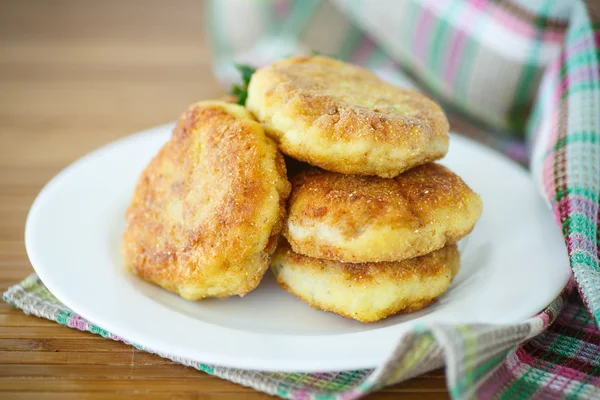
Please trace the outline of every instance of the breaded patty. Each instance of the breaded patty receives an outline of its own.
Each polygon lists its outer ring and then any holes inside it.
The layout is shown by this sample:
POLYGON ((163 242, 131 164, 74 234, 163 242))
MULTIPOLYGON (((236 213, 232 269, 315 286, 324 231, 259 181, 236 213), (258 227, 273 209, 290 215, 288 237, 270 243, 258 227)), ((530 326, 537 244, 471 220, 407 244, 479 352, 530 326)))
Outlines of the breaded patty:
POLYGON ((126 215, 126 228, 123 236, 122 249, 127 267, 142 278, 191 300, 212 297, 242 296, 256 287, 268 267, 269 257, 275 248, 285 212, 285 203, 290 191, 283 159, 274 142, 265 136, 263 128, 246 109, 237 105, 216 101, 195 103, 181 117, 170 139, 141 174, 126 215))
POLYGON ((280 286, 309 304, 314 308, 328 311, 363 322, 374 322, 402 311, 407 312, 415 311, 425 307, 446 291, 459 268, 460 258, 456 245, 450 245, 424 256, 399 262, 389 262, 350 264, 313 258, 293 252, 285 240, 281 240, 271 262, 271 268, 280 286))
POLYGON ((294 251, 313 257, 346 262, 365 262, 398 261, 423 255, 459 240, 470 232, 482 213, 482 200, 455 174, 442 165, 431 163, 410 170, 392 179, 369 176, 351 176, 314 169, 297 175, 292 179, 292 194, 288 204, 288 215, 283 234, 289 241, 294 251))
POLYGON ((408 169, 443 157, 448 149, 449 125, 443 110, 434 102, 419 92, 398 87, 384 81, 365 69, 322 56, 289 58, 256 71, 250 81, 246 106, 263 124, 268 134, 277 141, 283 153, 327 170, 348 174, 377 175, 384 177, 393 177, 408 169))

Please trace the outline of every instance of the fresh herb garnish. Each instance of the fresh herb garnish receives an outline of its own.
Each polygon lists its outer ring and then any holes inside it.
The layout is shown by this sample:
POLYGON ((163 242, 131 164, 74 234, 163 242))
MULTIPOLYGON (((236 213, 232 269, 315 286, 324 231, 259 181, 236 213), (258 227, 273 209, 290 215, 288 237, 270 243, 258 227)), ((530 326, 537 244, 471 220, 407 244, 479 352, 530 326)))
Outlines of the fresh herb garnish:
POLYGON ((245 105, 246 100, 248 96, 248 87, 250 80, 256 69, 250 66, 246 65, 236 64, 236 68, 240 73, 242 77, 242 84, 237 84, 232 87, 230 94, 237 96, 237 104, 241 105, 245 105))

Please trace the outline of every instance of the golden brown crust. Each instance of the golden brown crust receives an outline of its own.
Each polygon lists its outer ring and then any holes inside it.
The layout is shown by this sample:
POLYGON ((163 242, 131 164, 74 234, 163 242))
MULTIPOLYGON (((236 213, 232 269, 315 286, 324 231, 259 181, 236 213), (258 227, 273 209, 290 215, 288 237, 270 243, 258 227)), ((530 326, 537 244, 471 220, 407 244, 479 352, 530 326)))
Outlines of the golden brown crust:
POLYGON ((312 258, 294 252, 285 240, 281 240, 271 262, 271 268, 280 286, 317 309, 328 311, 364 322, 373 322, 402 311, 407 312, 419 310, 432 302, 445 292, 459 268, 460 258, 456 245, 450 245, 424 256, 399 262, 364 263, 354 264, 312 258))
POLYGON ((265 126, 268 134, 274 137, 285 154, 328 170, 349 174, 362 174, 392 177, 412 167, 443 157, 447 153, 449 125, 444 113, 437 104, 418 92, 397 87, 382 80, 367 70, 326 57, 317 56, 290 58, 260 69, 253 75, 249 87, 247 106, 265 126))
POLYGON ((171 138, 153 159, 141 175, 126 215, 126 229, 123 236, 122 249, 127 267, 141 277, 189 299, 243 295, 257 286, 268 265, 269 253, 274 250, 285 212, 285 202, 290 190, 282 155, 278 152, 274 143, 265 136, 262 128, 243 107, 215 101, 197 103, 189 108, 181 117, 171 138))
POLYGON ((453 257, 458 258, 456 245, 452 244, 423 256, 396 262, 381 262, 347 263, 310 257, 294 252, 287 241, 281 239, 277 252, 285 252, 286 261, 301 265, 306 269, 311 269, 316 273, 326 270, 330 272, 334 271, 342 280, 358 285, 371 283, 381 280, 400 282, 412 277, 416 274, 425 279, 437 276, 446 265, 445 261, 453 257))
POLYGON ((392 179, 374 177, 345 175, 318 170, 300 173, 292 179, 293 191, 288 203, 288 215, 283 234, 296 252, 313 257, 348 262, 398 261, 423 255, 457 241, 471 232, 482 211, 481 199, 454 173, 439 164, 431 163, 410 170, 392 179))

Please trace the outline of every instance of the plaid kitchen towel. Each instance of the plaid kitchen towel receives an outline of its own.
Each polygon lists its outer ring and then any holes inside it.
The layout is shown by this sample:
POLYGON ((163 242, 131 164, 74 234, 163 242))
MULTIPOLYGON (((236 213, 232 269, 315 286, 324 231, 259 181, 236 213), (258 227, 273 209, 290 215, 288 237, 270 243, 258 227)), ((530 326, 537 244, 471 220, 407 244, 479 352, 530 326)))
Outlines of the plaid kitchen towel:
POLYGON ((207 373, 270 394, 297 400, 349 400, 359 398, 382 387, 406 380, 445 364, 449 390, 453 399, 525 399, 529 398, 554 399, 583 399, 600 398, 600 334, 571 285, 540 314, 520 324, 501 326, 471 325, 434 325, 418 328, 398 339, 397 347, 383 364, 374 370, 330 371, 314 374, 265 372, 218 367, 176 357, 139 346, 96 326, 74 313, 56 299, 46 288, 36 275, 32 275, 21 283, 11 288, 4 294, 3 300, 29 314, 48 319, 73 328, 94 333, 135 347, 207 373))
MULTIPOLYGON (((159 355, 225 379, 289 399, 355 399, 384 386, 405 380, 445 364, 449 391, 453 398, 541 399, 600 398, 600 274, 599 270, 600 110, 600 25, 593 4, 575 0, 400 0, 396 1, 374 0, 214 0, 209 3, 208 26, 214 51, 215 73, 226 85, 239 80, 234 63, 261 65, 292 54, 318 51, 365 66, 394 83, 417 86, 438 99, 449 113, 453 129, 496 147, 515 159, 531 165, 532 177, 555 214, 559 229, 563 232, 575 280, 541 313, 524 322, 508 326, 464 325, 429 325, 418 328, 398 339, 397 347, 385 363, 372 370, 328 371, 317 374, 268 373, 211 366, 163 354, 159 355)), ((4 300, 28 313, 136 346, 79 317, 55 299, 34 274, 4 294, 4 300)))
POLYGON ((520 161, 529 162, 534 180, 551 207, 564 236, 577 289, 598 327, 600 322, 599 208, 600 172, 600 6, 578 0, 368 0, 308 0, 304 1, 272 0, 267 1, 227 0, 211 2, 208 15, 215 62, 215 74, 227 84, 236 78, 235 63, 266 64, 285 56, 316 51, 350 61, 371 69, 387 80, 404 85, 419 85, 443 103, 451 114, 451 124, 454 130, 487 142, 520 161))
POLYGON ((46 288, 36 275, 32 275, 22 283, 11 288, 4 294, 3 300, 29 314, 48 319, 73 328, 98 334, 108 339, 120 341, 179 363, 257 390, 287 399, 304 400, 350 400, 359 398, 382 387, 406 380, 445 364, 449 391, 454 399, 478 398, 487 399, 565 398, 578 399, 600 398, 600 336, 575 291, 568 286, 559 297, 540 314, 520 324, 502 326, 470 325, 433 325, 417 328, 400 338, 395 349, 381 366, 372 370, 330 371, 314 374, 265 372, 218 367, 176 357, 131 343, 93 324, 74 313, 56 299, 46 288), (514 347, 525 340, 523 346, 514 347))

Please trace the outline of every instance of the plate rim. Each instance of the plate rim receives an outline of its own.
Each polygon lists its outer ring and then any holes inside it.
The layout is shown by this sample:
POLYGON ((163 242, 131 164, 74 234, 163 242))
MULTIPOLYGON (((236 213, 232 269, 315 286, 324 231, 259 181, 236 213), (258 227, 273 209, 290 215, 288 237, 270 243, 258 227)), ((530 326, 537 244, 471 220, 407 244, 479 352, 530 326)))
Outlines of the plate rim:
MULTIPOLYGON (((79 158, 64 168, 49 181, 44 186, 35 199, 28 213, 25 228, 25 245, 28 256, 38 276, 56 298, 76 313, 96 325, 95 319, 84 307, 71 300, 70 296, 64 293, 62 287, 55 282, 49 274, 50 267, 40 267, 43 263, 36 253, 31 244, 36 230, 35 223, 36 216, 42 208, 47 194, 53 187, 58 186, 63 178, 89 160, 98 157, 123 143, 153 135, 164 134, 172 129, 175 123, 171 122, 147 129, 112 141, 79 158)), ((262 364, 259 370, 266 371, 289 372, 321 372, 325 370, 342 370, 372 368, 378 365, 383 361, 381 356, 358 358, 353 364, 347 360, 327 361, 328 368, 324 369, 319 363, 312 360, 305 362, 297 360, 284 362, 276 361, 274 366, 272 361, 262 364)), ((482 144, 453 132, 453 140, 463 141, 490 156, 496 158, 502 163, 530 176, 528 171, 522 166, 511 160, 501 153, 482 144)), ((256 359, 242 357, 224 362, 218 354, 205 354, 204 360, 198 362, 226 367, 249 369, 256 369, 256 359)), ((121 333, 128 329, 110 326, 106 322, 97 325, 120 337, 126 337, 128 341, 140 343, 151 352, 162 354, 163 350, 146 346, 141 342, 152 342, 146 338, 133 338, 139 336, 128 332, 121 333)), ((415 323, 403 323, 395 326, 394 332, 398 334, 394 343, 385 346, 393 349, 410 329, 416 325, 415 323)), ((331 335, 336 336, 356 335, 356 333, 331 335)), ((569 282, 566 278, 563 287, 569 282)), ((366 333, 374 331, 364 331, 359 333, 366 333)), ((555 297, 559 295, 559 290, 555 297)), ((178 313, 172 310, 170 312, 178 313)))

